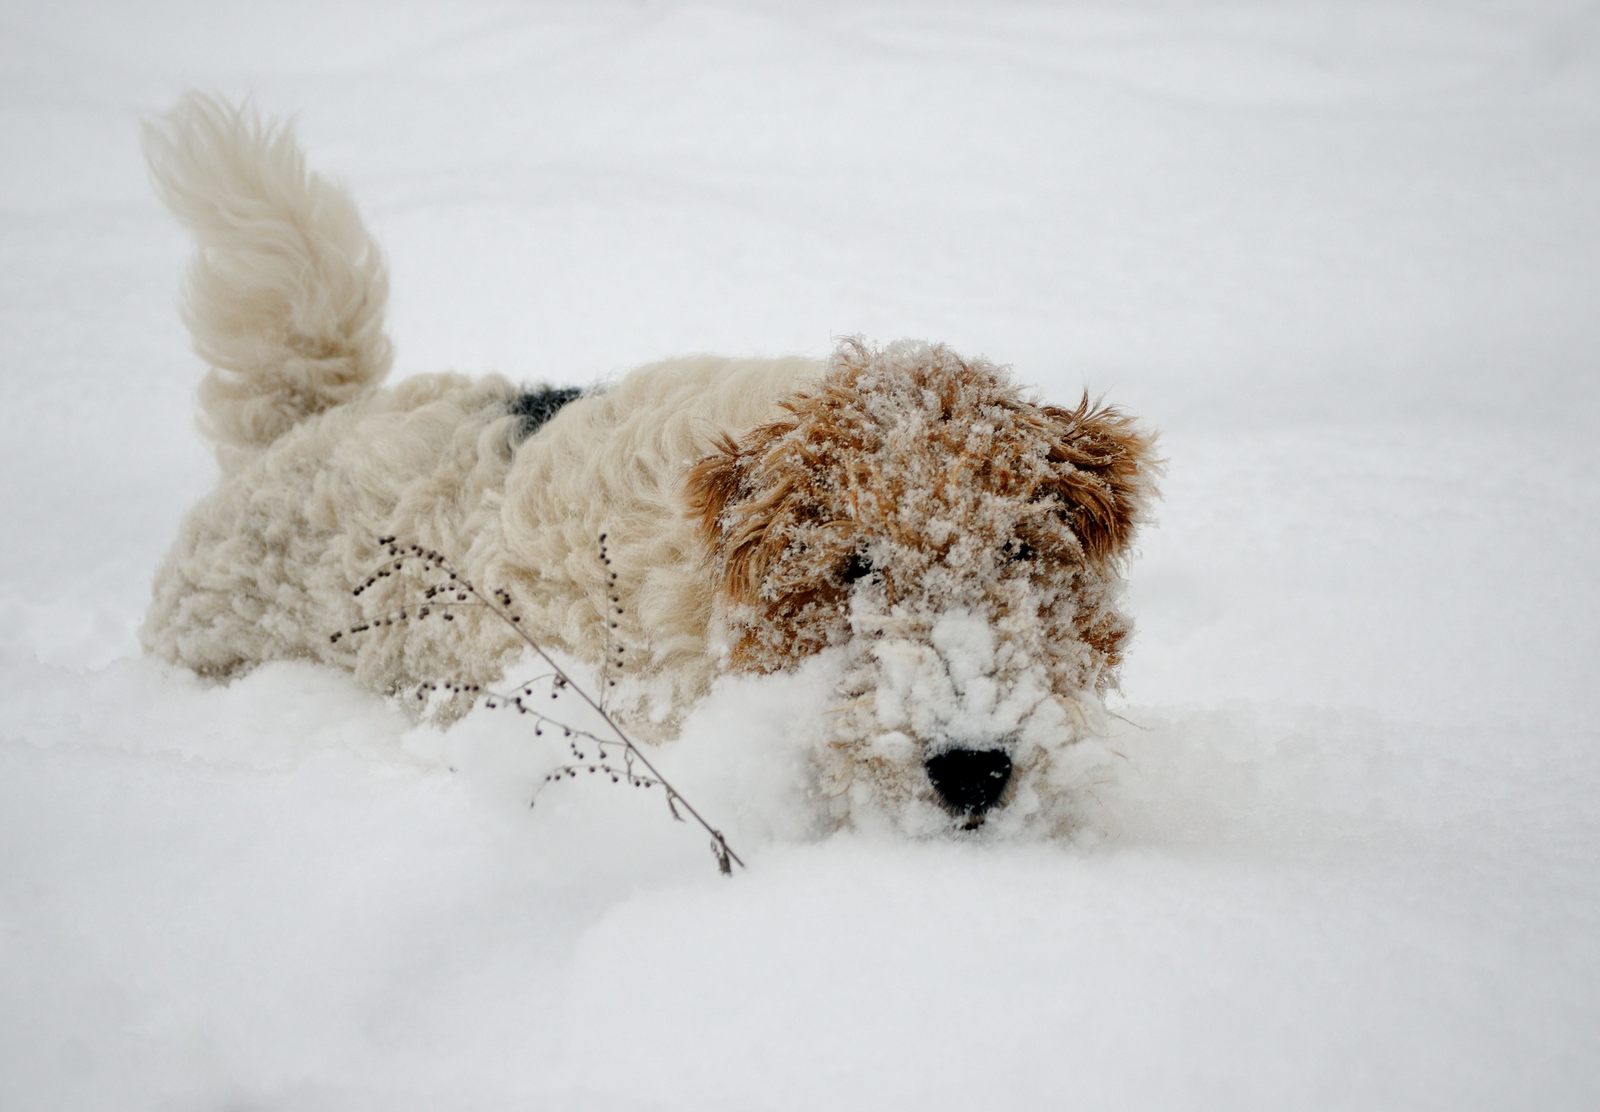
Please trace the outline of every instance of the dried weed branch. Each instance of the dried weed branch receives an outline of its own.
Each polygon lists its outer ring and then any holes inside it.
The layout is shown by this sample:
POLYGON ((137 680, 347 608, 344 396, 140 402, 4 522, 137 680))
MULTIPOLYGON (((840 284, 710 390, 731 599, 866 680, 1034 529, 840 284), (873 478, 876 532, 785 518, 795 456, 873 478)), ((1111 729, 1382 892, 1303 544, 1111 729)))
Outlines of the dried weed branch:
POLYGON ((389 558, 351 591, 358 598, 385 579, 416 571, 424 577, 418 596, 408 601, 403 595, 400 607, 367 619, 329 636, 332 643, 373 629, 433 618, 453 623, 456 610, 482 608, 509 627, 550 670, 503 692, 472 684, 424 682, 415 691, 421 702, 440 692, 482 701, 487 709, 511 709, 532 717, 535 736, 543 736, 546 730, 560 730, 573 759, 546 776, 546 783, 577 778, 580 773, 609 776, 612 782, 642 788, 661 788, 673 819, 683 822, 685 813, 706 831, 719 871, 730 876, 734 865, 746 867, 724 838, 655 767, 611 715, 606 706, 608 690, 615 686, 625 650, 613 640, 623 614, 604 534, 598 540, 602 564, 607 570, 605 620, 605 655, 600 674, 601 691, 598 700, 578 685, 524 628, 509 591, 499 587, 484 591, 464 576, 439 552, 414 544, 402 544, 395 535, 377 538, 389 558), (539 709, 533 701, 546 692, 551 700, 570 690, 598 716, 611 736, 571 727, 539 709))

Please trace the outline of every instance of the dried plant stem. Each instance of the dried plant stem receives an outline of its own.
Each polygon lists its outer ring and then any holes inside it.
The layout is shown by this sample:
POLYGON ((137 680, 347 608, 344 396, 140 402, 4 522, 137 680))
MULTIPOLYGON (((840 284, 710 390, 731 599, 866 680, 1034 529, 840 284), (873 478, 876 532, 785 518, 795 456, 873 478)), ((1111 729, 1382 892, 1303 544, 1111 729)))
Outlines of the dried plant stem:
MULTIPOLYGON (((604 707, 604 695, 598 701, 581 688, 520 624, 521 617, 512 612, 510 594, 503 589, 486 595, 439 554, 414 545, 403 551, 394 537, 378 538, 393 560, 354 591, 358 595, 374 583, 400 571, 409 554, 450 576, 444 587, 430 589, 426 602, 414 609, 404 606, 392 613, 365 622, 345 632, 356 633, 378 625, 404 623, 413 613, 424 618, 434 608, 446 611, 438 616, 449 621, 449 608, 481 606, 507 626, 548 667, 555 686, 572 691, 597 714, 616 738, 609 741, 587 731, 575 730, 521 704, 522 693, 545 675, 518 686, 518 695, 508 697, 471 685, 447 685, 447 689, 500 700, 536 717, 537 724, 547 722, 561 727, 569 738, 576 736, 593 741, 599 750, 597 761, 583 763, 591 771, 601 771, 639 786, 661 786, 673 819, 685 822, 679 806, 710 836, 710 848, 723 875, 731 875, 733 865, 748 867, 728 844, 724 835, 711 825, 651 762, 604 707), (620 745, 625 753, 622 770, 606 764, 604 746, 620 745), (432 600, 440 594, 454 594, 454 601, 436 602, 432 600), (646 769, 647 777, 632 771, 634 761, 646 769)), ((603 682, 610 683, 609 670, 612 664, 611 631, 618 603, 614 573, 610 573, 606 587, 606 660, 603 682)), ((604 560, 605 535, 599 538, 604 560)), ((574 765, 566 768, 575 775, 574 765)))
POLYGON ((674 817, 683 822, 674 805, 679 804, 710 835, 712 852, 716 856, 720 871, 731 876, 732 864, 747 867, 728 844, 723 834, 704 819, 637 747, 601 704, 575 683, 545 650, 507 614, 468 581, 457 580, 465 585, 467 590, 514 631, 519 638, 585 703, 602 719, 626 750, 662 787, 674 817))

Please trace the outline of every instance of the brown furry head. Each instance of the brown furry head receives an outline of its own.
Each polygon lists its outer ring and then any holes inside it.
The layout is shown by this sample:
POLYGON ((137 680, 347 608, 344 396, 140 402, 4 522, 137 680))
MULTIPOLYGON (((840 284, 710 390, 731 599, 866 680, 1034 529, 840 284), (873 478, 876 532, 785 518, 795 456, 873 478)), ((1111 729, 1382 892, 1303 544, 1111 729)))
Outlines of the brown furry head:
POLYGON ((1119 411, 1083 399, 1073 409, 1035 404, 995 364, 961 358, 942 346, 899 343, 878 352, 849 340, 818 384, 783 401, 783 417, 722 441, 687 476, 687 499, 713 557, 719 616, 728 632, 733 667, 751 671, 779 670, 832 646, 843 646, 858 666, 845 694, 867 715, 834 744, 871 763, 872 738, 888 729, 913 743, 907 759, 919 764, 954 746, 1015 751, 1025 712, 1001 707, 1008 693, 1075 706, 1115 685, 1129 623, 1116 605, 1122 563, 1153 492, 1153 437, 1119 411), (962 645, 975 638, 975 657, 962 645))
POLYGON ((915 594, 943 572, 1006 579, 1025 573, 1055 580, 1115 574, 1152 492, 1153 438, 1118 410, 1082 399, 1073 409, 1033 404, 1012 384, 1004 370, 982 361, 964 361, 942 346, 891 349, 879 354, 852 339, 837 350, 831 370, 817 386, 782 402, 786 416, 722 443, 688 473, 687 497, 717 564, 722 600, 729 609, 759 607, 759 621, 744 621, 733 659, 743 666, 765 671, 837 641, 843 634, 844 600, 851 583, 870 572, 881 576, 890 601, 915 594))

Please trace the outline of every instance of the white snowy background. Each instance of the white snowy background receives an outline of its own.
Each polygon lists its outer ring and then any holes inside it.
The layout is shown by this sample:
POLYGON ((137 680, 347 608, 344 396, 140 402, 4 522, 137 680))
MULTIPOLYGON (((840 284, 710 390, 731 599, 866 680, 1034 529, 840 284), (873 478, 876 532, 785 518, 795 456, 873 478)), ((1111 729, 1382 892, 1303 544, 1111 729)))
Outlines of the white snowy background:
POLYGON ((4 1110, 1558 1108, 1600 1107, 1600 604, 1595 445, 1600 312, 1600 5, 1562 0, 990 3, 110 3, 4 1, 0 13, 0 1102, 4 1110), (140 657, 135 638, 153 568, 214 467, 190 427, 198 367, 174 311, 187 242, 149 194, 135 132, 188 86, 254 97, 267 113, 297 113, 314 164, 348 182, 391 257, 400 372, 451 368, 584 384, 677 351, 824 354, 838 335, 931 338, 1008 363, 1055 401, 1102 391, 1163 430, 1167 496, 1130 577, 1138 628, 1112 743, 1124 759, 1071 844, 964 844, 806 836, 781 735, 811 704, 800 680, 719 690, 661 761, 752 866, 730 882, 716 875, 703 839, 643 794, 582 783, 527 801, 558 752, 485 715, 441 736, 329 671, 279 664, 219 689, 140 657))

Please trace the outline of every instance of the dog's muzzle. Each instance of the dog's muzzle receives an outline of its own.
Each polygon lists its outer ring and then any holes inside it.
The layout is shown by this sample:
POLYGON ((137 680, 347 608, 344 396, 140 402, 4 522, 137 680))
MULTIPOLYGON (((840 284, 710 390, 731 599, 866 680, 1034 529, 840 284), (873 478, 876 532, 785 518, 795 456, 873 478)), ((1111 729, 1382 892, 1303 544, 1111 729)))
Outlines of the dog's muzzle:
POLYGON ((1008 753, 999 749, 974 749, 957 747, 944 750, 928 758, 924 764, 929 780, 946 808, 958 816, 967 819, 969 829, 981 824, 983 815, 999 803, 1011 777, 1012 763, 1008 753))

